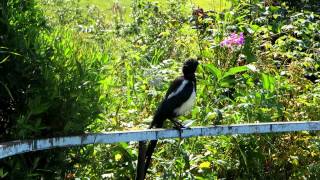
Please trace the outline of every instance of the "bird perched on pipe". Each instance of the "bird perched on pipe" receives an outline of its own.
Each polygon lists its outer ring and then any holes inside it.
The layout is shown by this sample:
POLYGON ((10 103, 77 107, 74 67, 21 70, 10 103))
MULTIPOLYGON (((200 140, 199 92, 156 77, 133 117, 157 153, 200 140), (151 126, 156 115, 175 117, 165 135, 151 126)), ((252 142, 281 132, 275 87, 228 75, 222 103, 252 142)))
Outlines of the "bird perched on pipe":
MULTIPOLYGON (((196 59, 190 59, 185 61, 182 68, 183 76, 178 77, 172 82, 163 100, 158 107, 156 111, 152 121, 149 128, 162 128, 165 120, 168 119, 173 123, 175 128, 180 130, 185 127, 178 121, 175 119, 179 116, 182 115, 191 110, 195 102, 196 98, 196 79, 195 72, 199 63, 196 59)), ((136 179, 144 179, 148 168, 150 164, 151 160, 152 153, 153 153, 157 143, 157 140, 151 140, 148 145, 145 154, 145 158, 138 157, 138 168, 141 167, 143 168, 143 173, 141 173, 143 177, 139 177, 137 175, 136 179), (144 168, 143 166, 141 163, 144 163, 144 168)))

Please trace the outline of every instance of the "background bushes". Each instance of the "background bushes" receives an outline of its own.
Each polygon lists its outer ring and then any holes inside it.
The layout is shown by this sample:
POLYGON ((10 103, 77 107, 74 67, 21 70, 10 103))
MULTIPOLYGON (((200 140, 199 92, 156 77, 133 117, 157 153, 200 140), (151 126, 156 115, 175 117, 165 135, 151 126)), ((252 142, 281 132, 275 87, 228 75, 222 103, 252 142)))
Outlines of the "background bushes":
MULTIPOLYGON (((77 36, 68 28, 57 30, 47 26, 43 13, 35 1, 24 1, 10 0, 1 2, 1 32, 0 97, 1 141, 20 139, 40 138, 83 133, 91 122, 96 119, 101 111, 101 107, 99 103, 100 91, 98 83, 101 77, 96 70, 100 67, 104 57, 97 54, 92 57, 80 48, 96 49, 96 46, 86 42, 80 43, 75 43, 77 36)), ((37 177, 42 174, 46 177, 61 176, 68 169, 62 167, 66 166, 66 154, 69 150, 58 149, 45 152, 35 152, 8 158, 1 162, 1 169, 13 179, 21 179, 37 177)))
MULTIPOLYGON (((131 6, 133 10, 131 16, 99 7, 83 5, 81 1, 31 1, 7 0, 1 2, 0 37, 0 142, 18 139, 26 139, 106 131, 146 128, 156 107, 161 100, 170 81, 180 74, 181 63, 188 57, 198 57, 202 63, 197 74, 199 88, 197 103, 192 113, 180 119, 195 119, 194 125, 211 125, 220 120, 221 124, 280 121, 318 120, 319 102, 319 19, 317 2, 311 1, 303 6, 297 6, 291 1, 232 1, 232 9, 207 11, 184 1, 164 1, 160 3, 144 0, 134 2, 131 6), (244 34, 245 40, 244 45, 231 49, 220 46, 221 41, 230 36, 232 32, 244 34)), ((263 135, 207 137, 200 137, 187 139, 173 139, 161 141, 155 154, 150 173, 152 177, 191 179, 240 178, 244 179, 303 178, 311 178, 319 176, 319 139, 316 132, 302 132, 298 133, 263 135)), ((109 178, 117 179, 133 178, 137 156, 136 143, 121 143, 109 145, 94 145, 65 149, 57 149, 31 153, 10 157, 0 161, 0 176, 11 179, 90 178, 94 179, 109 178)))

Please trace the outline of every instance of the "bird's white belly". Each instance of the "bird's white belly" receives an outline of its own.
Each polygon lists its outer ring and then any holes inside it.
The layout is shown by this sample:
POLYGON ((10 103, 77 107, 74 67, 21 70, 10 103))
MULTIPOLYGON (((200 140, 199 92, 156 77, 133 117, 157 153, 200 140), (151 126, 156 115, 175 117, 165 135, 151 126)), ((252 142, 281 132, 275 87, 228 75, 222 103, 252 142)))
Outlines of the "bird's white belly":
POLYGON ((186 113, 187 112, 191 110, 194 104, 196 99, 196 94, 194 89, 191 95, 187 101, 183 103, 180 107, 175 109, 174 111, 177 115, 181 115, 186 113))

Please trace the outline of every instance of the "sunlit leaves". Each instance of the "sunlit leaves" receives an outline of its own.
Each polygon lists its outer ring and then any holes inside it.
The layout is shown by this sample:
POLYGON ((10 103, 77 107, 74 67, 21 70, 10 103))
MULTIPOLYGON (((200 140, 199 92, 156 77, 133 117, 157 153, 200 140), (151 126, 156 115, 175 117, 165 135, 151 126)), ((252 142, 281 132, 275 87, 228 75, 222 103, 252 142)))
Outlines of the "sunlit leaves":
POLYGON ((221 78, 222 79, 227 77, 230 76, 234 75, 241 72, 244 72, 250 69, 246 66, 236 66, 238 67, 234 67, 229 69, 225 72, 221 78))
POLYGON ((199 168, 204 169, 206 169, 210 168, 211 164, 210 162, 206 161, 201 163, 200 162, 199 168))
POLYGON ((231 85, 235 82, 233 76, 239 73, 244 72, 249 70, 251 69, 246 66, 241 66, 233 67, 225 71, 225 72, 221 69, 219 69, 212 64, 206 64, 205 66, 211 74, 215 76, 217 80, 218 83, 223 87, 231 87, 231 85))
POLYGON ((207 67, 207 68, 219 81, 222 77, 222 71, 216 67, 212 64, 206 64, 205 67, 207 67))
POLYGON ((270 91, 271 92, 273 92, 275 89, 275 80, 274 76, 269 75, 264 73, 261 73, 262 85, 263 83, 263 88, 270 91))
POLYGON ((122 155, 120 154, 116 154, 115 157, 115 161, 120 161, 122 159, 122 155))

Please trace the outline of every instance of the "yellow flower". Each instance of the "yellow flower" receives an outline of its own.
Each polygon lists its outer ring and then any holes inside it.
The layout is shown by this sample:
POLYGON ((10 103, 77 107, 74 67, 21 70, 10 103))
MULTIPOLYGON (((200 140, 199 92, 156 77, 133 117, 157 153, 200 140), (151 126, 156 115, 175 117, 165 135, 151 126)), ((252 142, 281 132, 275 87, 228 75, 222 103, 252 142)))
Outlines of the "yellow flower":
POLYGON ((115 161, 118 161, 122 159, 122 155, 120 154, 116 154, 115 157, 115 161))
POLYGON ((206 169, 210 168, 211 163, 207 161, 203 162, 199 165, 199 168, 204 169, 205 169, 208 168, 206 169))

